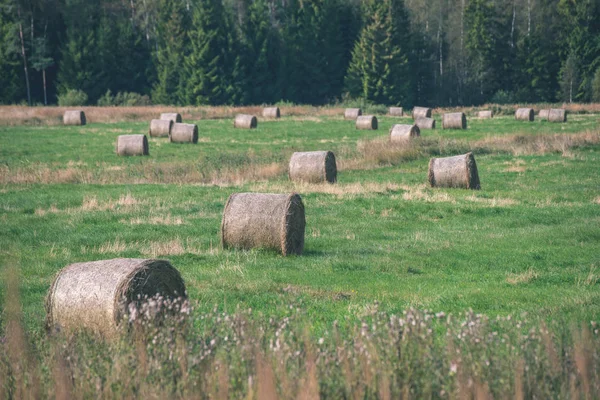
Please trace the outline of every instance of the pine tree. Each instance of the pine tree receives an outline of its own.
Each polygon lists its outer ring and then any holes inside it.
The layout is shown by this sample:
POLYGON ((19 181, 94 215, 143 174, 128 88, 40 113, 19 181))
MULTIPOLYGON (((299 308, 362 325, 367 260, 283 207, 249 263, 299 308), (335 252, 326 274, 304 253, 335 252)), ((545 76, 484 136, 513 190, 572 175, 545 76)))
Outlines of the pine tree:
POLYGON ((12 20, 9 7, 6 3, 0 0, 0 104, 8 104, 16 102, 22 99, 25 92, 20 74, 22 73, 18 56, 18 52, 16 26, 15 22, 12 20))

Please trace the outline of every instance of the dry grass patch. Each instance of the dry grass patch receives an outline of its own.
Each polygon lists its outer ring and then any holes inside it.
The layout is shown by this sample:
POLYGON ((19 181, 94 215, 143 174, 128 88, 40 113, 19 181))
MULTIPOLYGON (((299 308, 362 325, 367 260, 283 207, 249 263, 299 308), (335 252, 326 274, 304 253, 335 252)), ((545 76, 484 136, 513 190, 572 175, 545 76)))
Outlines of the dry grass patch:
POLYGON ((506 282, 512 285, 516 285, 528 283, 538 278, 539 274, 531 268, 525 272, 521 273, 509 273, 506 279, 506 282))
POLYGON ((335 195, 340 198, 351 196, 371 194, 382 194, 397 191, 401 188, 399 184, 388 182, 383 183, 369 182, 360 182, 345 184, 335 184, 321 183, 317 184, 289 182, 290 183, 260 183, 253 185, 250 190, 260 192, 270 192, 283 193, 287 192, 310 193, 319 193, 335 195))
POLYGON ((164 216, 157 216, 139 217, 128 219, 130 220, 122 219, 119 221, 122 223, 132 225, 140 225, 144 224, 151 225, 167 225, 178 226, 187 224, 181 217, 174 217, 169 214, 164 216))
POLYGON ((520 204, 520 202, 516 200, 509 198, 497 198, 495 197, 490 199, 488 198, 477 197, 476 195, 472 195, 465 198, 467 200, 473 202, 484 204, 490 207, 503 207, 512 206, 520 204))
POLYGON ((430 190, 426 184, 422 184, 414 186, 405 185, 399 186, 404 192, 402 194, 402 198, 407 201, 414 201, 437 202, 448 202, 454 204, 456 203, 456 199, 446 192, 430 190))

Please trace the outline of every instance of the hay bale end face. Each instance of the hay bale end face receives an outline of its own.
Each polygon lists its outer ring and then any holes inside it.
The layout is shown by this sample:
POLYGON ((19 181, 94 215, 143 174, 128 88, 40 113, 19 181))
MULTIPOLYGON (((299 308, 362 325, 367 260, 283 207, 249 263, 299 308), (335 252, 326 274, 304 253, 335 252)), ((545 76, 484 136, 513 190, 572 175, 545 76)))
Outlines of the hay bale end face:
POLYGON ((63 124, 66 125, 81 126, 86 125, 87 121, 84 111, 80 110, 66 110, 63 116, 63 124))
POLYGON ((377 130, 378 128, 378 122, 376 117, 371 115, 367 115, 369 116, 359 116, 356 120, 356 129, 363 130, 377 130))
POLYGON ((420 136, 420 130, 417 125, 399 124, 395 124, 390 130, 390 141, 395 142, 402 142, 407 141, 415 137, 420 136))
POLYGON ((420 130, 427 129, 435 129, 436 123, 435 119, 431 118, 416 118, 415 123, 420 130))
POLYGON ((493 118, 493 111, 489 110, 478 111, 478 118, 483 119, 489 119, 493 118))
POLYGON ((225 205, 221 227, 221 240, 224 248, 239 248, 243 249, 262 248, 276 250, 285 256, 291 254, 302 254, 304 246, 305 223, 305 214, 304 207, 301 197, 297 194, 236 193, 231 195, 225 205))
POLYGON ((145 156, 149 155, 149 148, 148 141, 146 135, 119 135, 117 141, 117 154, 121 156, 145 156))
POLYGON ((269 118, 276 119, 280 118, 280 111, 279 107, 268 107, 263 109, 263 114, 262 114, 264 118, 269 118))
POLYGON ((443 114, 442 123, 442 129, 467 129, 467 122, 465 114, 461 112, 458 113, 447 113, 443 114))
POLYGON ((515 114, 515 118, 516 120, 529 121, 534 121, 534 110, 531 108, 520 108, 516 110, 515 114))
POLYGON ((415 120, 419 118, 431 118, 432 114, 432 110, 431 108, 421 107, 414 107, 412 111, 412 116, 413 120, 415 120))
POLYGON ((198 141, 198 128, 196 124, 175 123, 171 129, 171 133, 169 139, 171 143, 189 143, 196 144, 198 141))
POLYGON ((549 115, 550 111, 549 109, 543 109, 539 111, 538 116, 541 120, 548 120, 549 115))
POLYGON ((170 120, 174 122, 172 123, 180 123, 182 122, 182 118, 180 114, 178 113, 162 113, 160 117, 161 120, 170 120))
POLYGON ((257 128, 257 120, 256 116, 243 114, 239 114, 235 117, 234 124, 235 129, 236 128, 247 129, 253 129, 257 128))
POLYGON ((152 137, 167 137, 170 135, 173 124, 174 124, 172 120, 153 119, 150 124, 149 131, 149 135, 152 137))
MULTIPOLYGON (((151 259, 121 259, 115 259, 71 264, 61 270, 55 278, 46 297, 46 325, 48 329, 74 331, 86 330, 104 336, 112 336, 117 333, 125 318, 131 317, 136 307, 142 307, 145 301, 158 295, 169 301, 174 301, 181 305, 187 296, 184 282, 179 273, 168 261, 151 259)), ((158 315, 164 315, 164 311, 158 315)))
POLYGON ((356 120, 358 117, 362 115, 362 110, 359 108, 347 108, 345 111, 344 115, 344 119, 347 120, 356 120))
POLYGON ((397 116, 402 117, 403 115, 403 108, 401 107, 390 107, 389 110, 389 115, 392 116, 397 116))
POLYGON ((320 183, 324 182, 333 183, 337 182, 337 169, 335 155, 330 151, 314 151, 310 152, 294 152, 289 163, 289 177, 292 181, 312 183, 320 183))
POLYGON ((548 120, 551 122, 556 122, 560 123, 567 122, 567 113, 565 109, 550 109, 548 115, 548 120))
POLYGON ((476 163, 473 154, 470 152, 467 154, 443 158, 432 158, 429 164, 428 179, 431 186, 432 187, 458 188, 480 190, 480 183, 476 163))

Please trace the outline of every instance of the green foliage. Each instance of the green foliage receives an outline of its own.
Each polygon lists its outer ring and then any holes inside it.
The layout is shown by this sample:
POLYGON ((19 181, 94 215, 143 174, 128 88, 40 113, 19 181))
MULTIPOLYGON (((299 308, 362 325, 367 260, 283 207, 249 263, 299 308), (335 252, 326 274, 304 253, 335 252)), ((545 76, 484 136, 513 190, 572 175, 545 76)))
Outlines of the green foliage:
POLYGON ((8 13, 9 9, 0 0, 0 104, 9 104, 14 102, 18 99, 22 99, 25 95, 24 86, 24 81, 21 76, 22 72, 18 56, 17 37, 17 27, 10 14, 8 13))
POLYGON ((596 102, 600 102, 600 66, 596 71, 594 75, 594 78, 592 82, 592 101, 596 102))
POLYGON ((97 102, 98 106, 147 106, 152 104, 150 100, 149 96, 131 92, 118 92, 114 97, 109 89, 97 102))
POLYGON ((58 106, 81 106, 86 105, 88 100, 88 96, 85 92, 81 90, 72 89, 68 89, 63 93, 58 95, 58 106))

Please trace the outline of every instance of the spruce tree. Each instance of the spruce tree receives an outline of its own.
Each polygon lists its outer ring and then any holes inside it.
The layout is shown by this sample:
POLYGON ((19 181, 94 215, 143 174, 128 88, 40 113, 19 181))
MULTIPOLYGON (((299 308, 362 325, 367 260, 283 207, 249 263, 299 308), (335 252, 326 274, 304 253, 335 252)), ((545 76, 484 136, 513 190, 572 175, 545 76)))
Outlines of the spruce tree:
POLYGON ((18 56, 18 52, 16 26, 10 15, 8 7, 5 1, 0 1, 0 104, 8 104, 16 102, 24 97, 25 92, 22 81, 20 63, 18 56))

